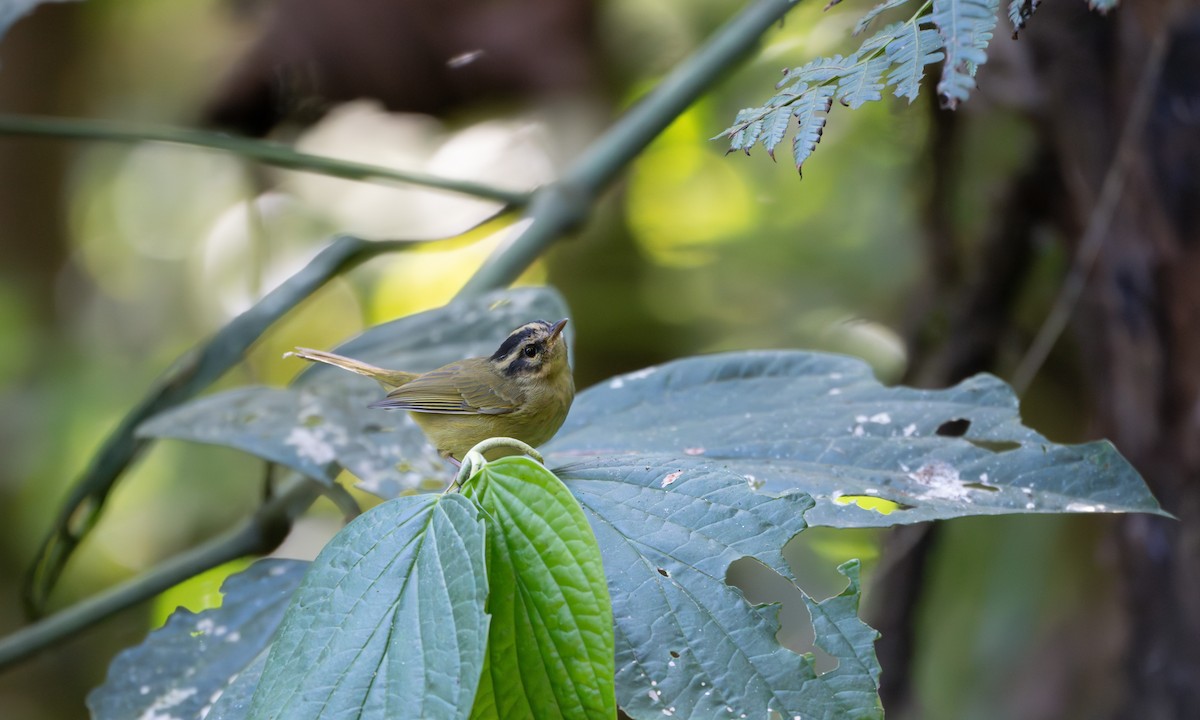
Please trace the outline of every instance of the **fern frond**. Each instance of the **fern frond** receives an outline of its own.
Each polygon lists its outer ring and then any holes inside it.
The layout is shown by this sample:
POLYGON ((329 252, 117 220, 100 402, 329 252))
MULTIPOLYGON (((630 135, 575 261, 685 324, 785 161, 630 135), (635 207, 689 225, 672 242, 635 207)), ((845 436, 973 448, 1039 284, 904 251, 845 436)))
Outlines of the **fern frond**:
POLYGON ((931 28, 923 28, 916 22, 904 24, 903 32, 897 34, 894 41, 886 47, 887 60, 895 67, 887 74, 886 85, 895 86, 894 93, 896 97, 907 98, 910 104, 918 97, 925 66, 942 60, 944 56, 942 38, 936 30, 931 28))
POLYGON ((933 0, 931 17, 942 37, 945 47, 945 60, 942 77, 937 88, 943 107, 954 109, 958 102, 966 100, 970 92, 976 85, 974 77, 976 70, 987 61, 986 49, 997 21, 999 0, 933 0))
POLYGON ((837 87, 837 97, 841 103, 855 110, 865 103, 882 99, 882 92, 884 85, 882 78, 883 73, 891 64, 885 53, 874 56, 868 56, 854 65, 849 73, 840 78, 837 87))
POLYGON ((857 36, 864 32, 869 24, 877 17, 884 12, 902 6, 911 0, 885 0, 874 7, 863 16, 856 24, 852 32, 852 36, 857 36))
POLYGON ((796 103, 793 110, 798 122, 798 127, 793 138, 793 158, 798 172, 802 173, 802 166, 815 149, 822 136, 828 113, 831 107, 835 89, 832 85, 814 86, 810 92, 806 93, 802 100, 796 103))
POLYGON ((1013 28, 1013 38, 1016 39, 1019 31, 1025 28, 1028 20, 1033 14, 1036 9, 1040 6, 1042 0, 1010 0, 1008 8, 1008 16, 1013 28))
MULTIPOLYGON (((907 21, 894 23, 871 35, 852 55, 818 58, 805 65, 786 71, 775 87, 777 92, 761 106, 738 111, 734 124, 719 135, 730 139, 730 150, 748 151, 756 144, 762 144, 770 157, 792 128, 791 117, 797 118, 793 140, 793 156, 798 170, 817 148, 834 98, 852 109, 882 98, 884 89, 892 86, 894 95, 912 102, 918 96, 927 65, 946 60, 938 90, 944 105, 951 107, 966 99, 974 86, 974 73, 987 59, 985 51, 997 21, 1000 0, 925 0, 907 21)), ((884 0, 864 16, 854 31, 860 34, 879 14, 905 4, 911 0, 884 0)), ((1009 0, 1033 8, 1042 0, 1009 0)), ((1009 14, 1022 12, 1021 7, 1010 5, 1009 14)), ((1116 0, 1088 0, 1094 3, 1108 3, 1116 0)))

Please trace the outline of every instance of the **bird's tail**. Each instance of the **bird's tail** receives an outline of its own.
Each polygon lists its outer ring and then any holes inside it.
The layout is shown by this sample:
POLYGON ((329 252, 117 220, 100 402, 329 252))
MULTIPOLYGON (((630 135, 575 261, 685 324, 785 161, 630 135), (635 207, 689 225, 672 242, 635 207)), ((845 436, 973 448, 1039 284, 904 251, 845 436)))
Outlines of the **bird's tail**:
POLYGON ((285 353, 284 357, 294 356, 310 361, 330 365, 375 379, 387 388, 393 388, 400 387, 418 376, 413 373, 385 369, 341 355, 324 351, 300 347, 296 347, 294 351, 285 353))

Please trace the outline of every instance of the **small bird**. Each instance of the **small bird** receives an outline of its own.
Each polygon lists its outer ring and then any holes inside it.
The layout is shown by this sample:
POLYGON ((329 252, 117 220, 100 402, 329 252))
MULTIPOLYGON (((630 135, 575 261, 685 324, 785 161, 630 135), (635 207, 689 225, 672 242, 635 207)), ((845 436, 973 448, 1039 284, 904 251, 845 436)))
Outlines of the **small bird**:
POLYGON ((574 397, 574 380, 568 363, 566 343, 561 333, 568 319, 556 322, 534 321, 513 330, 491 356, 464 359, 421 374, 384 369, 336 354, 300 347, 288 355, 331 365, 373 378, 390 390, 385 398, 368 407, 407 409, 440 454, 458 464, 477 443, 493 437, 511 437, 535 447, 549 440, 564 422, 574 397))

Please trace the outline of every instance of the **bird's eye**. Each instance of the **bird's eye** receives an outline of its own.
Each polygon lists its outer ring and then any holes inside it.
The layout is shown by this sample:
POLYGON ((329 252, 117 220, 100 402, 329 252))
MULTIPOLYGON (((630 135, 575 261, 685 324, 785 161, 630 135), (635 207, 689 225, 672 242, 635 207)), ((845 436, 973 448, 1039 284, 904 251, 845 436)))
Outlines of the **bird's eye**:
POLYGON ((523 352, 525 356, 529 358, 533 358, 537 356, 538 352, 538 348, 534 345, 530 345, 525 347, 523 352))

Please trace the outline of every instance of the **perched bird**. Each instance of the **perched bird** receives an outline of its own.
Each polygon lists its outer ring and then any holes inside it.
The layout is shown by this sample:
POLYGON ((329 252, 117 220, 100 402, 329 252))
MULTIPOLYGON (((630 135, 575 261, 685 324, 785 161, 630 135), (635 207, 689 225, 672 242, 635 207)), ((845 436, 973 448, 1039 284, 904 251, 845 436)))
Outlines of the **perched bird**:
POLYGON ((574 384, 562 331, 568 320, 555 322, 533 321, 513 330, 490 357, 467 358, 421 374, 384 369, 337 354, 299 347, 289 355, 338 367, 373 378, 391 390, 384 399, 369 405, 373 408, 400 408, 408 411, 441 455, 459 463, 478 442, 494 437, 511 437, 535 447, 549 440, 564 422, 574 397, 574 384))

